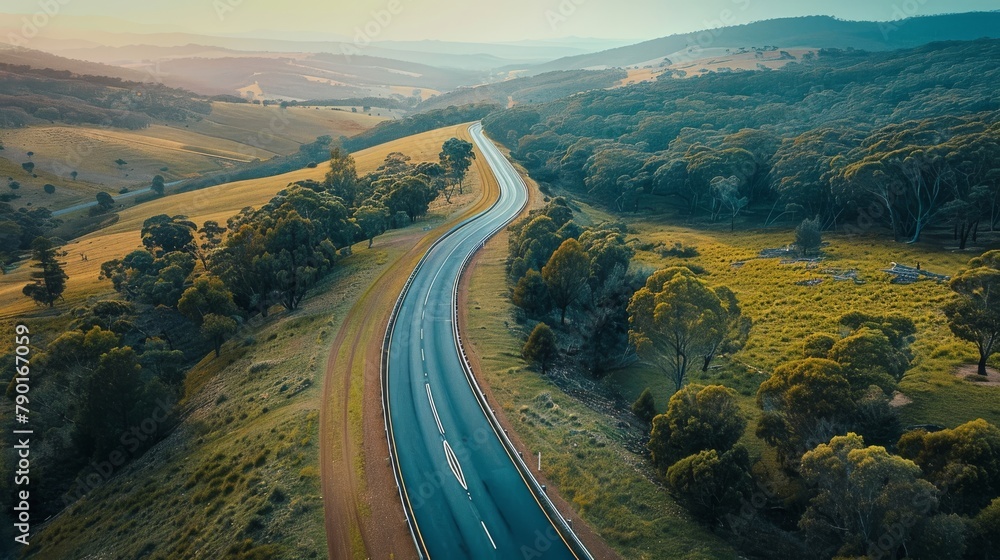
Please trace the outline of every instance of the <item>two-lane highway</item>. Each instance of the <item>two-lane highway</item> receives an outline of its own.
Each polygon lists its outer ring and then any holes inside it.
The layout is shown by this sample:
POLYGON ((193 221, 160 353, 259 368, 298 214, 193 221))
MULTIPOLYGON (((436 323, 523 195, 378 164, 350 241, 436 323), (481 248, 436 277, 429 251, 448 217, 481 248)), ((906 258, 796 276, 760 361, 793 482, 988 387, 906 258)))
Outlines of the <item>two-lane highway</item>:
POLYGON ((466 261, 487 238, 514 218, 527 202, 527 190, 519 175, 476 124, 471 129, 474 140, 500 182, 500 199, 490 209, 456 227, 428 251, 399 302, 387 338, 389 344, 383 367, 388 439, 394 455, 396 474, 402 481, 400 492, 420 556, 437 559, 539 558, 568 559, 589 557, 557 515, 530 488, 536 483, 516 467, 516 458, 502 443, 465 372, 456 340, 454 318, 458 280, 466 261))

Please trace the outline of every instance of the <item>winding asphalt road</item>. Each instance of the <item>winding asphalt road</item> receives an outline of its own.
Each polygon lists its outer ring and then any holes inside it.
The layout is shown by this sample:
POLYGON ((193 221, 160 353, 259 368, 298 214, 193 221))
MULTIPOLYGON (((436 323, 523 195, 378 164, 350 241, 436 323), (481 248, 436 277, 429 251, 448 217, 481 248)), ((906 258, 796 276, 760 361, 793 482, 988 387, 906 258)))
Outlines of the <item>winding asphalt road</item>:
POLYGON ((502 434, 493 427, 466 373, 456 340, 454 319, 456 287, 466 259, 482 246, 483 242, 517 215, 527 201, 527 189, 517 172, 475 124, 470 128, 474 140, 500 182, 500 200, 489 210, 459 225, 429 250, 397 305, 395 320, 390 327, 384 386, 388 436, 394 455, 397 478, 402 478, 400 492, 420 556, 436 560, 510 558, 585 559, 590 557, 557 515, 530 490, 536 482, 516 467, 516 458, 501 441, 502 434))

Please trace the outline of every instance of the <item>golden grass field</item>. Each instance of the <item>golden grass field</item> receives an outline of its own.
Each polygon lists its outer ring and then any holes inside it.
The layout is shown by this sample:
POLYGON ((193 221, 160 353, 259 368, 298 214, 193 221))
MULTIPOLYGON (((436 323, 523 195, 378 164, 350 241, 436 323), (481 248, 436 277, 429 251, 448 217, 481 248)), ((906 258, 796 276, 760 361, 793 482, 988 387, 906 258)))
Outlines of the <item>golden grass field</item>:
POLYGON ((645 68, 637 69, 631 68, 627 70, 627 77, 618 82, 617 87, 623 87, 639 83, 656 81, 660 75, 666 70, 657 67, 655 68, 645 68))
MULTIPOLYGON (((273 177, 230 183, 196 191, 169 196, 121 211, 119 222, 110 227, 73 241, 64 246, 66 253, 64 268, 70 277, 61 307, 74 306, 91 297, 110 293, 110 283, 99 280, 100 266, 105 261, 121 257, 141 245, 139 232, 144 219, 157 214, 184 215, 201 225, 205 220, 214 220, 222 223, 245 207, 262 205, 290 183, 308 179, 323 180, 328 166, 321 165, 314 169, 304 169, 273 177)), ((371 148, 354 154, 358 170, 361 174, 374 170, 390 152, 399 151, 409 155, 414 161, 437 160, 443 141, 455 136, 465 137, 467 124, 429 132, 371 148)), ((40 311, 38 307, 21 293, 21 288, 29 281, 30 269, 27 262, 5 276, 0 291, 0 318, 8 318, 40 311)))
POLYGON ((245 104, 213 103, 213 113, 199 120, 182 123, 156 124, 138 131, 84 126, 50 125, 0 131, 0 140, 6 148, 0 156, 11 160, 1 172, 22 182, 21 198, 16 203, 22 205, 28 202, 53 208, 63 207, 81 200, 90 200, 99 189, 115 194, 123 186, 134 188, 147 186, 154 175, 161 174, 169 182, 231 167, 236 164, 294 153, 300 145, 314 141, 319 136, 353 136, 386 119, 381 117, 328 108, 289 107, 285 109, 245 104), (39 179, 33 179, 19 167, 31 150, 39 179), (47 195, 41 189, 46 182, 57 186, 57 195, 47 195), (74 169, 80 174, 73 182, 68 173, 74 169), (114 162, 123 159, 128 163, 120 168, 114 162))
MULTIPOLYGON (((34 173, 38 177, 32 177, 21 166, 21 162, 28 159, 19 157, 16 162, 0 157, 0 191, 17 193, 21 197, 9 203, 15 208, 40 206, 52 209, 70 206, 84 199, 91 200, 100 190, 110 190, 99 184, 81 180, 70 182, 69 178, 58 176, 40 168, 35 168, 34 173), (44 192, 43 187, 46 183, 56 185, 56 192, 50 195, 44 192), (18 182, 21 187, 15 191, 9 190, 8 185, 11 180, 18 182)), ((0 152, 1 156, 7 152, 0 152)))
POLYGON ((783 49, 796 59, 781 59, 778 51, 770 51, 762 53, 762 58, 757 58, 756 53, 752 52, 738 54, 725 52, 725 49, 715 48, 713 49, 704 49, 696 60, 683 60, 676 62, 668 67, 671 70, 685 71, 685 77, 693 77, 726 69, 734 71, 752 71, 757 70, 762 66, 772 70, 779 69, 791 62, 801 61, 804 54, 815 51, 815 49, 783 49))

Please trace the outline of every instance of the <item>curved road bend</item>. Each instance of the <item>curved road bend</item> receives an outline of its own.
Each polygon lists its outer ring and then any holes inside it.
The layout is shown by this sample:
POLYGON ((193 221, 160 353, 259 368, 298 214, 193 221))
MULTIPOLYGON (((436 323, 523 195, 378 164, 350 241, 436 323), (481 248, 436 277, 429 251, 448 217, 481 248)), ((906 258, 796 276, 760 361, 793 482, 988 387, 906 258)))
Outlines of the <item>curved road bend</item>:
POLYGON ((390 338, 386 387, 390 430, 403 483, 402 493, 412 512, 419 553, 434 560, 514 558, 573 559, 577 557, 554 528, 555 521, 543 510, 494 431, 466 378, 453 334, 454 288, 465 259, 479 248, 484 239, 519 213, 527 198, 526 188, 515 170, 475 124, 470 131, 501 185, 500 199, 492 208, 460 225, 429 251, 400 303, 390 338))

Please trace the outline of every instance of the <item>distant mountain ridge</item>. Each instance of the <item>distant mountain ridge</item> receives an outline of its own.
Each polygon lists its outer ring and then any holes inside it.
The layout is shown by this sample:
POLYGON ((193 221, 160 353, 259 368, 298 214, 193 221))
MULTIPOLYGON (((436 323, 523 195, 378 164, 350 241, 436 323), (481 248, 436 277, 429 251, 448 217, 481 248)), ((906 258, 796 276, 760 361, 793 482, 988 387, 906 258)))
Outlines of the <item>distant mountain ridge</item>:
POLYGON ((150 76, 144 72, 106 64, 66 58, 41 51, 17 47, 7 47, 0 44, 0 63, 15 65, 29 66, 33 68, 67 71, 80 75, 105 76, 140 82, 151 81, 150 76))
POLYGON ((827 16, 812 16, 766 20, 742 25, 669 36, 632 45, 590 54, 567 57, 533 67, 530 73, 540 73, 559 70, 622 67, 639 64, 688 49, 737 48, 770 45, 784 49, 797 47, 854 49, 872 51, 883 51, 914 47, 932 42, 948 40, 972 40, 985 37, 1000 38, 1000 11, 993 11, 916 17, 897 21, 885 22, 862 22, 841 20, 827 16))

